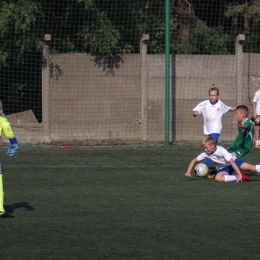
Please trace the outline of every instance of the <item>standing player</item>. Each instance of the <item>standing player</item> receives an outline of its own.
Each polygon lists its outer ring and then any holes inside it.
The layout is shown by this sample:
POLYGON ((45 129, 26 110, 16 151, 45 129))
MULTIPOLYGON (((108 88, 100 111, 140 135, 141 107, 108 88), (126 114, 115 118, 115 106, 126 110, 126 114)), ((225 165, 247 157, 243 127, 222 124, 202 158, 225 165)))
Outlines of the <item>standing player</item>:
MULTIPOLYGON (((9 138, 10 142, 10 144, 7 151, 7 155, 11 158, 13 158, 16 153, 17 152, 19 147, 16 139, 14 136, 10 123, 6 118, 2 117, 3 111, 3 107, 1 99, 0 102, 0 137, 3 129, 4 134, 9 138)), ((9 213, 5 211, 4 206, 4 197, 3 182, 1 168, 1 163, 0 165, 0 217, 3 218, 13 218, 14 216, 9 213)))
MULTIPOLYGON (((219 93, 219 89, 212 85, 212 86, 209 90, 209 100, 207 100, 203 101, 196 106, 193 110, 193 117, 197 117, 201 112, 204 118, 204 124, 203 128, 204 130, 204 134, 205 134, 212 137, 215 141, 217 144, 222 128, 222 117, 226 112, 231 111, 235 111, 237 107, 230 107, 226 105, 220 100, 218 99, 220 94, 219 93)), ((211 160, 208 157, 205 162, 205 163, 209 168, 211 160)))
POLYGON ((235 157, 230 153, 223 147, 217 146, 215 141, 211 136, 207 136, 202 142, 201 144, 205 151, 193 159, 191 161, 185 174, 186 177, 191 177, 191 172, 193 167, 196 162, 201 161, 207 158, 209 158, 216 163, 219 169, 215 177, 215 181, 222 182, 238 182, 247 181, 250 179, 246 175, 242 174, 240 170, 260 173, 260 165, 252 165, 241 160, 235 157), (235 170, 236 174, 232 175, 235 170))
POLYGON ((247 154, 251 149, 253 144, 254 132, 254 125, 250 119, 248 119, 249 110, 247 106, 243 105, 239 105, 241 106, 237 106, 236 110, 237 126, 238 134, 234 142, 227 148, 228 152, 232 153, 232 155, 238 158, 240 158, 247 154))
POLYGON ((260 149, 260 89, 256 91, 253 100, 253 116, 255 120, 255 148, 260 149))

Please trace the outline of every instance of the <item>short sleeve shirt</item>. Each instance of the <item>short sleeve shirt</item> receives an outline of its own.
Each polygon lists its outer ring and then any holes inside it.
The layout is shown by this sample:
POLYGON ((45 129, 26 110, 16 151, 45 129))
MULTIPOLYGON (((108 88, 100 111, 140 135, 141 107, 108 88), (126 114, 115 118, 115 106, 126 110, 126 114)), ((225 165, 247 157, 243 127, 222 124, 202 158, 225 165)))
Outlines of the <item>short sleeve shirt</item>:
POLYGON ((216 147, 215 151, 211 154, 204 152, 197 156, 198 161, 201 161, 207 158, 209 158, 220 168, 222 168, 230 165, 230 162, 229 162, 232 157, 232 154, 227 151, 224 147, 220 146, 216 146, 216 147))
POLYGON ((257 115, 260 115, 260 88, 257 92, 256 90, 253 100, 253 102, 256 103, 256 111, 257 115))
POLYGON ((220 134, 222 129, 222 116, 232 108, 226 105, 220 100, 218 100, 218 102, 214 104, 211 103, 209 99, 198 104, 193 110, 194 111, 199 111, 200 114, 201 112, 204 118, 204 127, 203 125, 204 134, 209 135, 213 133, 215 133, 220 134))

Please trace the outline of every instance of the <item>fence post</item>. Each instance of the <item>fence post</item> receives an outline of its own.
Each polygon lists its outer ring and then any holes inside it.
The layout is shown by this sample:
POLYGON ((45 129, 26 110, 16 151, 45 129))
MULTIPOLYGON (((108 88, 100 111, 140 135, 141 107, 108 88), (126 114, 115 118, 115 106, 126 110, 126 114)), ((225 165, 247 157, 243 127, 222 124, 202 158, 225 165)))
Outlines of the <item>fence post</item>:
POLYGON ((141 38, 140 44, 141 68, 141 119, 142 135, 142 139, 147 141, 148 137, 148 117, 147 98, 148 100, 147 91, 147 46, 146 41, 149 40, 149 34, 143 34, 141 38))
POLYGON ((168 145, 169 143, 170 122, 170 2, 169 0, 165 0, 165 144, 168 145))
POLYGON ((50 89, 49 91, 50 85, 50 71, 49 67, 48 50, 48 45, 51 39, 51 35, 49 34, 45 34, 44 37, 43 53, 42 60, 42 113, 43 133, 43 141, 46 142, 50 142, 49 129, 49 120, 50 100, 50 89))
POLYGON ((242 96, 243 90, 243 79, 242 75, 243 71, 243 50, 242 46, 243 42, 245 39, 245 35, 243 34, 239 34, 236 38, 235 49, 236 59, 236 63, 237 69, 236 67, 237 77, 237 105, 241 105, 243 102, 243 98, 242 100, 243 94, 242 96))

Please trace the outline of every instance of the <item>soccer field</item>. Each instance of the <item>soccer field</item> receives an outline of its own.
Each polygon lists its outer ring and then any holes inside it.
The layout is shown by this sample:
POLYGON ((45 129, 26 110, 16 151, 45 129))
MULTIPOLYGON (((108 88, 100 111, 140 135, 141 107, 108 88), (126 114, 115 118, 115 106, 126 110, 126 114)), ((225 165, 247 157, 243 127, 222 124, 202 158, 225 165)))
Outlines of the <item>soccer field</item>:
MULTIPOLYGON (((1 147, 0 152, 3 173, 5 193, 5 208, 16 217, 12 219, 0 219, 1 227, 1 246, 0 255, 2 259, 119 259, 252 259, 260 259, 260 199, 260 175, 249 174, 251 182, 239 183, 217 183, 212 180, 196 177, 188 178, 184 176, 189 161, 202 151, 200 147, 179 146, 130 146, 84 147, 72 147, 66 152, 59 147, 31 147, 21 146, 16 158, 10 160, 5 154, 7 148, 1 147)), ((243 159, 253 164, 260 162, 260 151, 254 149, 243 159)))

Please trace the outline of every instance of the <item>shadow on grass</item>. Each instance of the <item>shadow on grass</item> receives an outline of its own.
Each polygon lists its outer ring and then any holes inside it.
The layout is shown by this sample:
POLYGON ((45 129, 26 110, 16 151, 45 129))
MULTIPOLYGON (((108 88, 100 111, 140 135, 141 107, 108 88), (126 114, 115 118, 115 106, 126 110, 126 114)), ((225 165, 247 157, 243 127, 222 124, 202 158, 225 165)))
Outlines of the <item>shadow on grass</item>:
POLYGON ((23 208, 26 209, 27 211, 31 211, 36 209, 34 208, 27 202, 18 202, 20 203, 16 203, 12 205, 6 205, 4 206, 6 211, 7 211, 12 214, 16 208, 17 209, 23 208))

